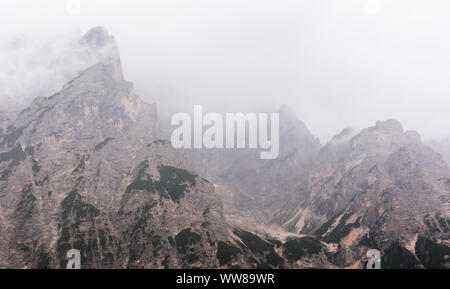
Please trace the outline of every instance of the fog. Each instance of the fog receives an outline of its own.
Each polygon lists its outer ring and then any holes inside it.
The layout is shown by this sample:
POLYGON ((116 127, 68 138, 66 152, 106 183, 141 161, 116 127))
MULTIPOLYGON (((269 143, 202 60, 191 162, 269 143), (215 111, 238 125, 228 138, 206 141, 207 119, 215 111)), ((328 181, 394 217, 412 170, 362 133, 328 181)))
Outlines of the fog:
POLYGON ((361 128, 372 125, 378 120, 393 118, 400 120, 406 129, 417 130, 426 139, 439 139, 449 136, 450 118, 450 81, 449 1, 385 0, 178 0, 123 1, 115 0, 80 0, 80 9, 66 9, 67 1, 55 0, 2 0, 0 6, 0 103, 2 107, 28 104, 36 95, 51 94, 92 59, 76 58, 68 49, 75 38, 94 26, 104 26, 116 37, 120 49, 125 78, 135 84, 136 91, 145 101, 157 103, 163 114, 185 111, 191 112, 194 104, 202 104, 207 111, 230 112, 243 111, 274 110, 282 104, 292 107, 315 135, 323 142, 347 126, 361 128))

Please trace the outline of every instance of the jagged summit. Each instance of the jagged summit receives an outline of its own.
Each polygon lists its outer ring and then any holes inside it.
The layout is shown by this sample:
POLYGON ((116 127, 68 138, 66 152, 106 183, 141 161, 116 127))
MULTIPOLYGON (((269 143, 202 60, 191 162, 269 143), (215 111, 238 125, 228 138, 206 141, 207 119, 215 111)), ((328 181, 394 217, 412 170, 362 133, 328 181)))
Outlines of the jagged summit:
POLYGON ((403 133, 403 126, 400 121, 393 119, 388 119, 390 120, 382 121, 377 121, 374 127, 370 128, 373 129, 377 129, 386 133, 394 134, 398 134, 403 133))
POLYGON ((13 146, 17 143, 35 145, 51 137, 55 137, 60 141, 55 144, 74 143, 78 140, 85 140, 80 145, 85 146, 108 137, 128 136, 128 142, 149 142, 160 137, 159 125, 155 105, 145 103, 135 94, 132 83, 124 80, 118 80, 115 76, 115 69, 113 64, 97 63, 80 73, 78 77, 67 83, 61 91, 49 97, 41 97, 36 99, 31 106, 22 111, 15 122, 8 128, 4 142, 8 147, 13 146))
POLYGON ((326 144, 325 148, 332 146, 343 144, 347 142, 353 137, 357 134, 357 131, 354 129, 350 127, 347 127, 337 134, 338 135, 333 136, 331 140, 326 144))
POLYGON ((295 111, 291 108, 283 104, 278 111, 280 115, 280 147, 281 155, 291 153, 292 150, 301 148, 308 149, 311 147, 315 148, 320 147, 320 143, 318 139, 312 134, 306 125, 303 121, 299 119, 295 111))
POLYGON ((87 31, 83 37, 79 40, 79 44, 87 49, 87 53, 91 55, 95 55, 101 63, 108 64, 112 64, 113 71, 112 69, 114 79, 119 80, 123 80, 124 78, 122 68, 120 55, 117 43, 114 36, 110 35, 107 29, 103 27, 94 27, 87 31))

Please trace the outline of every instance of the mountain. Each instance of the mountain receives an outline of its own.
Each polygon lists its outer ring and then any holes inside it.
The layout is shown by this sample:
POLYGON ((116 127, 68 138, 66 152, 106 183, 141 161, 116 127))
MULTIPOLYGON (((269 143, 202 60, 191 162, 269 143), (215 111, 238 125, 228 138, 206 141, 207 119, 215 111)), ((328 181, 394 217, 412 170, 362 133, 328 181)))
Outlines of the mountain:
POLYGON ((340 266, 359 266, 367 248, 377 248, 382 250, 383 268, 398 267, 430 267, 429 255, 435 259, 435 267, 445 266, 447 256, 450 252, 449 244, 450 228, 449 208, 450 194, 450 171, 440 155, 421 143, 420 136, 415 132, 404 132, 400 122, 393 120, 388 120, 366 129, 354 136, 350 129, 345 130, 322 148, 309 172, 308 183, 308 198, 293 208, 282 209, 272 221, 292 232, 310 234, 327 243, 338 245, 337 254, 331 258, 334 263, 340 266))
POLYGON ((117 50, 113 39, 103 28, 93 28, 80 41, 94 50, 112 49, 109 56, 82 72, 55 95, 38 98, 13 121, 2 135, 0 161, 0 267, 15 268, 62 268, 67 261, 65 255, 69 249, 80 249, 83 268, 152 268, 209 267, 220 266, 216 256, 218 238, 227 241, 229 229, 223 219, 221 200, 208 181, 192 173, 193 167, 185 151, 173 149, 169 142, 161 139, 155 106, 144 102, 134 93, 132 84, 124 80, 117 50))
POLYGON ((290 110, 283 107, 280 111, 280 158, 270 161, 262 161, 250 153, 238 150, 194 151, 194 162, 197 168, 204 168, 203 172, 214 182, 218 192, 224 196, 225 217, 235 225, 282 240, 280 256, 284 258, 288 267, 295 268, 311 267, 316 268, 363 268, 367 258, 365 254, 371 247, 382 251, 382 268, 432 268, 449 266, 450 244, 450 171, 440 155, 422 143, 420 136, 417 132, 403 130, 402 124, 395 120, 381 121, 359 133, 347 127, 322 148, 318 142, 290 110), (301 248, 308 241, 322 248, 311 258, 288 259, 292 254, 286 248, 301 248))
POLYGON ((227 218, 241 225, 251 228, 268 222, 276 212, 286 205, 294 192, 302 198, 306 193, 307 173, 314 157, 320 151, 320 143, 310 132, 304 123, 298 119, 294 111, 285 106, 279 108, 280 120, 280 152, 278 158, 273 160, 260 160, 258 150, 248 149, 228 149, 192 150, 192 155, 195 167, 198 172, 214 182, 216 189, 224 196, 224 207, 227 218))
POLYGON ((375 247, 382 251, 382 268, 435 268, 448 267, 450 222, 449 213, 450 171, 440 155, 422 143, 418 133, 404 131, 400 123, 394 120, 381 122, 358 133, 350 129, 344 130, 323 147, 291 110, 285 107, 280 108, 280 154, 277 160, 260 160, 257 150, 210 150, 206 151, 174 149, 161 132, 156 105, 143 102, 134 92, 132 83, 125 80, 115 39, 102 27, 90 29, 79 42, 84 51, 100 61, 83 70, 57 93, 48 97, 38 97, 15 117, 7 112, 0 115, 0 268, 66 268, 66 253, 73 248, 81 251, 81 268, 363 268, 367 250, 375 247))
MULTIPOLYGON (((278 268, 291 267, 293 260, 325 252, 325 247, 318 240, 292 237, 287 240, 280 240, 256 234, 226 222, 224 217, 221 198, 212 183, 194 172, 194 164, 186 150, 173 149, 169 141, 162 139, 155 105, 145 103, 134 92, 132 83, 124 80, 119 54, 113 37, 103 28, 92 28, 79 42, 94 54, 99 52, 102 61, 87 68, 55 94, 48 97, 38 97, 14 119, 5 116, 2 120, 3 129, 0 138, 0 268, 65 268, 68 261, 65 254, 74 248, 81 252, 81 268, 278 268)), ((319 259, 318 266, 326 266, 319 259)))

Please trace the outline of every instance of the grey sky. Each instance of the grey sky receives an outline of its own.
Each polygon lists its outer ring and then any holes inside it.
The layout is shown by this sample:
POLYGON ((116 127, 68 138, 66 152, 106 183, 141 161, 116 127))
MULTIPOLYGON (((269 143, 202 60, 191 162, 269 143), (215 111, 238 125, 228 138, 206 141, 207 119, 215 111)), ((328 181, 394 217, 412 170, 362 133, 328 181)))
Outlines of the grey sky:
MULTIPOLYGON (((66 1, 58 0, 0 1, 1 46, 8 46, 13 39, 33 39, 39 43, 81 33, 94 26, 104 26, 115 36, 119 44, 126 78, 135 83, 137 93, 146 100, 159 102, 162 111, 192 110, 192 104, 204 104, 206 111, 221 111, 260 110, 285 104, 294 108, 315 135, 325 140, 346 126, 360 128, 372 125, 375 121, 390 118, 399 119, 407 129, 417 130, 426 138, 438 138, 450 135, 450 80, 449 1, 385 0, 191 0, 124 1, 114 0, 81 0, 80 14, 70 14, 66 9, 66 1)), ((42 70, 34 63, 33 69, 27 72, 26 81, 11 77, 1 85, 11 86, 8 91, 24 90, 38 82, 43 87, 31 91, 43 91, 55 89, 48 81, 61 80, 60 70, 42 70)), ((23 58, 20 53, 0 49, 0 75, 25 73, 28 63, 37 56, 42 61, 51 54, 25 49, 23 58)), ((70 68, 77 69, 80 64, 72 63, 70 68)), ((43 48, 42 44, 30 46, 43 48)))

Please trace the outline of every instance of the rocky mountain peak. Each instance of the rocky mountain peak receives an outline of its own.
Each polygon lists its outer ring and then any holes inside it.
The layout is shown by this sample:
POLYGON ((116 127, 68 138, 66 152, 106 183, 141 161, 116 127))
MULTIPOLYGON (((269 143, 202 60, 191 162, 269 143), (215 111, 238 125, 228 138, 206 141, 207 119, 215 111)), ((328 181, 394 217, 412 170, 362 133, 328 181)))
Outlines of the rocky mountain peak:
POLYGON ((286 106, 281 106, 278 111, 280 115, 280 149, 281 155, 290 153, 294 150, 299 149, 304 149, 308 150, 312 148, 316 150, 320 148, 320 143, 318 139, 312 134, 304 122, 299 119, 296 113, 293 109, 286 106))
POLYGON ((107 29, 103 27, 94 27, 87 31, 83 37, 79 40, 79 44, 87 49, 87 53, 91 55, 96 55, 100 62, 112 65, 112 74, 115 80, 122 80, 124 79, 118 46, 114 36, 110 35, 107 29))
POLYGON ((392 120, 380 121, 376 122, 374 126, 364 129, 358 134, 352 138, 348 143, 348 150, 352 152, 353 158, 357 155, 363 156, 386 157, 394 151, 406 145, 421 145, 421 140, 420 136, 417 132, 409 131, 405 132, 402 125, 399 121, 391 119, 392 120))
POLYGON ((332 138, 327 144, 324 149, 328 149, 337 145, 340 145, 348 143, 349 140, 357 134, 356 130, 350 127, 346 127, 340 132, 336 135, 332 137, 332 138))
POLYGON ((114 64, 100 62, 81 72, 78 77, 67 83, 61 91, 49 97, 42 97, 35 99, 31 106, 22 111, 15 122, 7 130, 5 139, 7 146, 13 146, 17 143, 26 144, 38 144, 44 139, 50 139, 56 137, 59 145, 63 139, 73 144, 79 140, 87 140, 81 145, 92 145, 92 142, 98 142, 108 137, 128 136, 130 141, 147 142, 159 138, 160 134, 155 105, 145 103, 135 94, 132 83, 116 78, 117 69, 114 64))
POLYGON ((377 121, 374 128, 372 129, 375 129, 387 134, 399 134, 403 133, 403 127, 401 123, 397 120, 393 119, 388 119, 390 120, 382 121, 377 121))
POLYGON ((80 44, 87 45, 94 47, 103 47, 109 44, 113 41, 113 37, 109 35, 109 33, 107 29, 103 27, 93 27, 87 31, 83 37, 79 40, 80 44))
POLYGON ((160 132, 155 105, 145 103, 135 94, 132 83, 123 79, 119 50, 115 40, 104 27, 96 27, 91 29, 79 40, 79 44, 84 47, 81 51, 91 58, 96 59, 96 63, 83 70, 73 79, 64 85, 62 90, 48 97, 37 97, 30 106, 21 112, 14 123, 6 129, 3 146, 12 147, 17 143, 30 145, 39 143, 48 138, 56 138, 60 144, 63 139, 67 142, 74 143, 78 140, 87 140, 80 145, 92 146, 92 142, 100 142, 105 139, 127 136, 130 142, 147 142, 160 138, 160 132))

